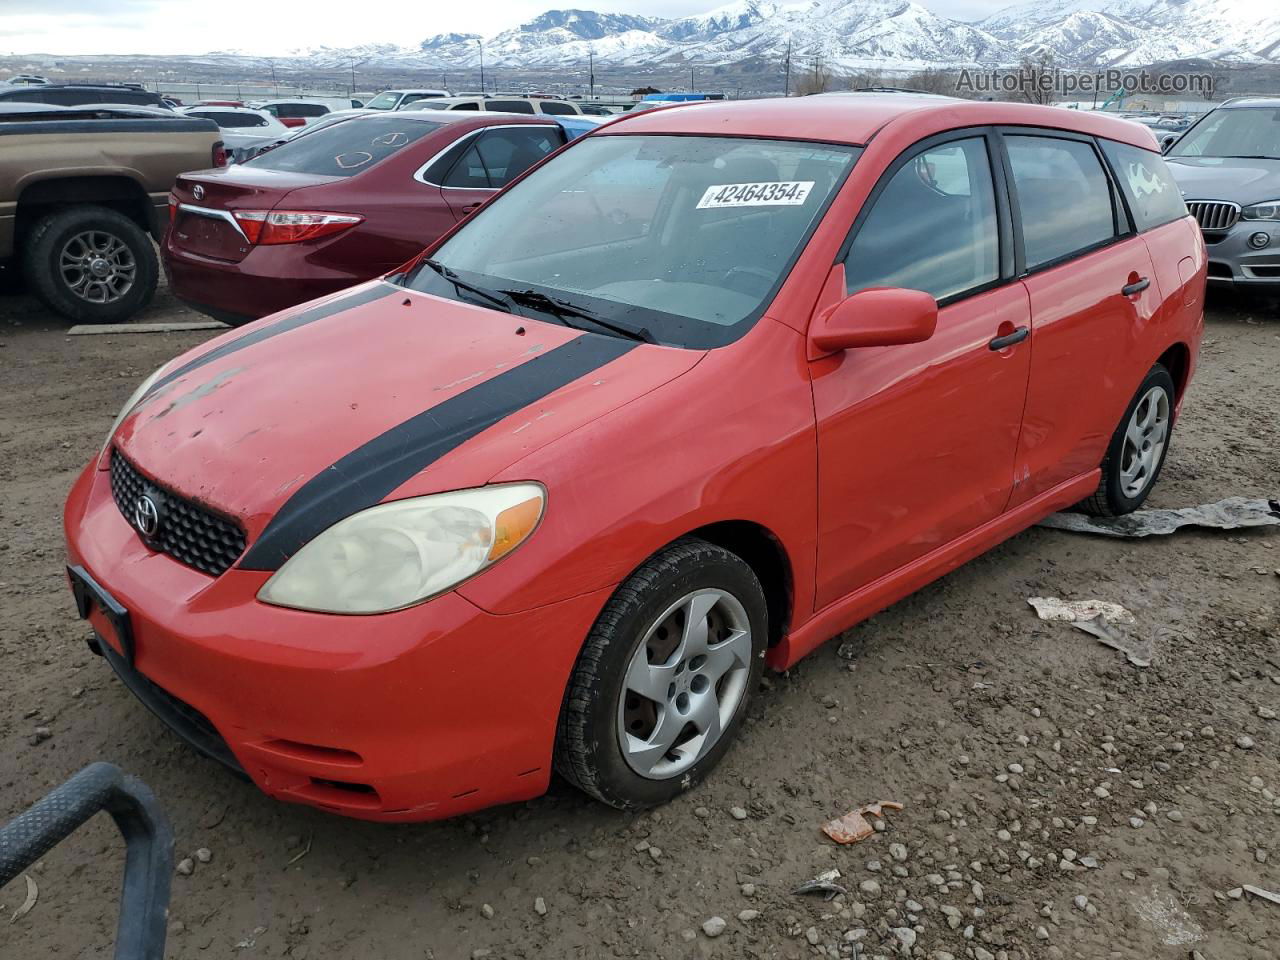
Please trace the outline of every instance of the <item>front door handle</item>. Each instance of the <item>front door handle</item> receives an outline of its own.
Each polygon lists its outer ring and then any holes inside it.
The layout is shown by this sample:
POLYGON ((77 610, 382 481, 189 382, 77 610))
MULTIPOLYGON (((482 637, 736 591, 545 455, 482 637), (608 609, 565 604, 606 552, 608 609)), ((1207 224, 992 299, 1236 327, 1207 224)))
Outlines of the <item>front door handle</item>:
POLYGON ((1150 283, 1149 278, 1143 277, 1136 281, 1125 285, 1121 289, 1121 294, 1127 297, 1136 295, 1149 287, 1150 283))
POLYGON ((989 349, 993 351, 999 351, 1015 345, 1028 338, 1030 332, 1028 327, 1024 326, 1019 326, 1012 332, 1003 336, 999 336, 989 341, 989 349))
POLYGON ((482 205, 482 201, 468 204, 462 207, 462 213, 464 216, 469 214, 482 205))

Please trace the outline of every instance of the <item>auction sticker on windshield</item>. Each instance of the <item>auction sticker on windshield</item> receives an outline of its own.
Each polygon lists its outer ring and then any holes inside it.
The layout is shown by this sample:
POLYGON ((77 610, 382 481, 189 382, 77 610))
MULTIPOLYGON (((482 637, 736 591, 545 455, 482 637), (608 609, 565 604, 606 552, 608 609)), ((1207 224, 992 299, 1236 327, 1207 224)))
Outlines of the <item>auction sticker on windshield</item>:
POLYGON ((804 203, 814 185, 815 181, 779 181, 714 185, 707 188, 695 209, 729 207, 779 205, 799 205, 804 203))

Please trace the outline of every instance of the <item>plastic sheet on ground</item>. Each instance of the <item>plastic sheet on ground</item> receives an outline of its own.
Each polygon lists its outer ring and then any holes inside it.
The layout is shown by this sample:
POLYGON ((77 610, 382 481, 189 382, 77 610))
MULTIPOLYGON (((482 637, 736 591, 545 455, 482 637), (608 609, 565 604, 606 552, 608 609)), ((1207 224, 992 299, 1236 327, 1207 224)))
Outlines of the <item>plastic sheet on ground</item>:
POLYGON ((1280 501, 1239 497, 1230 497, 1216 502, 1187 508, 1142 510, 1115 518, 1094 517, 1068 512, 1056 513, 1040 521, 1039 526, 1070 531, 1125 538, 1139 538, 1154 535, 1168 535, 1185 526, 1230 530, 1253 527, 1280 526, 1280 501))

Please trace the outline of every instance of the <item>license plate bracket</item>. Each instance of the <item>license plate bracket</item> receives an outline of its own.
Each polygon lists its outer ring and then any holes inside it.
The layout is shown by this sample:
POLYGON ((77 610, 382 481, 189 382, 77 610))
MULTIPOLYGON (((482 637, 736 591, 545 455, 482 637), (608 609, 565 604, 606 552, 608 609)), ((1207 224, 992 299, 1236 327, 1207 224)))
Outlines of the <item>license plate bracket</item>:
POLYGON ((115 633, 125 660, 132 667, 134 663, 135 648, 129 612, 103 587, 99 584, 85 568, 79 565, 70 565, 66 568, 76 605, 77 612, 81 619, 88 619, 93 605, 96 605, 111 625, 115 633))

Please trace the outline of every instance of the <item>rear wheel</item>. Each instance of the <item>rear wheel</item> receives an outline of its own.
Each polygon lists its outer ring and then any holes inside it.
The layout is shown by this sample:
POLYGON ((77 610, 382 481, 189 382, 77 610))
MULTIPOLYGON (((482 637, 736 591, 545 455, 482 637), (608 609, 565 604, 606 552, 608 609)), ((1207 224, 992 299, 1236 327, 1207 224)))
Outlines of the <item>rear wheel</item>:
POLYGON ((1158 477, 1167 454, 1172 431, 1175 388, 1168 369, 1157 363, 1147 375, 1131 402, 1113 436, 1102 464, 1102 476, 1096 492, 1079 505, 1082 511, 1097 516, 1117 516, 1134 511, 1145 501, 1158 477))
POLYGON ((52 213, 37 221, 25 245, 24 272, 28 288, 50 308, 75 321, 85 323, 121 322, 149 304, 158 282, 158 260, 149 236, 129 218, 106 207, 84 206, 52 213))
POLYGON ((653 556, 621 585, 593 626, 570 679, 560 719, 555 758, 557 770, 581 789, 611 806, 635 810, 664 803, 699 780, 723 757, 736 733, 763 668, 767 626, 765 595, 752 569, 737 555, 700 539, 682 539, 653 556))

